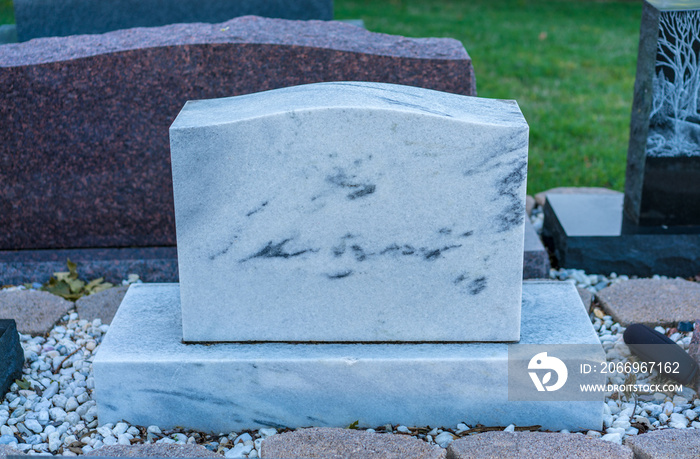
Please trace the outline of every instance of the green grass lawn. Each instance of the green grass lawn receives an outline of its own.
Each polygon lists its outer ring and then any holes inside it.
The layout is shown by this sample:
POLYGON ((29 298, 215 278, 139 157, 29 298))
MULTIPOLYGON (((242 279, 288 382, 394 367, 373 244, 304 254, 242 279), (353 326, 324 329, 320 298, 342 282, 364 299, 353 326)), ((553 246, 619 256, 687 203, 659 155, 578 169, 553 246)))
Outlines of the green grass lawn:
MULTIPOLYGON (((473 60, 479 96, 517 100, 530 126, 530 162, 527 192, 534 193, 554 186, 603 186, 622 190, 623 186, 641 7, 641 1, 518 0, 334 0, 336 19, 362 18, 368 30, 414 37, 454 37, 462 42, 473 60)), ((0 0, 0 24, 14 21, 11 0, 0 0)))

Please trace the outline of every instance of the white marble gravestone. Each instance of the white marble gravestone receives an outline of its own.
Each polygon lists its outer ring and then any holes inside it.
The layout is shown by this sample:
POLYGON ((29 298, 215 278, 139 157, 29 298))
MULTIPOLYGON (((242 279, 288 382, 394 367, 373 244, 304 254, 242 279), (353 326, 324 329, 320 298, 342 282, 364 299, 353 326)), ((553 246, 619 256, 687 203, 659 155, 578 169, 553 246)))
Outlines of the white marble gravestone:
POLYGON ((515 102, 475 98, 392 84, 345 82, 306 85, 229 98, 188 102, 170 129, 184 341, 189 342, 264 341, 375 342, 406 341, 517 341, 519 336, 528 126, 515 102))
MULTIPOLYGON (((540 425, 544 429, 601 430, 604 393, 578 395, 576 369, 605 361, 604 352, 573 284, 549 281, 521 283, 527 128, 516 103, 467 97, 396 85, 367 83, 323 83, 225 99, 188 103, 171 128, 180 283, 130 286, 93 363, 100 424, 126 420, 137 425, 179 426, 213 433, 264 427, 346 426, 356 421, 363 427, 391 424, 445 427, 461 422, 493 426, 540 425), (536 359, 545 351, 568 367, 567 394, 544 391, 533 384, 533 371, 541 371, 546 385, 552 369, 536 359)), ((594 372, 588 382, 603 384, 606 375, 594 372)))

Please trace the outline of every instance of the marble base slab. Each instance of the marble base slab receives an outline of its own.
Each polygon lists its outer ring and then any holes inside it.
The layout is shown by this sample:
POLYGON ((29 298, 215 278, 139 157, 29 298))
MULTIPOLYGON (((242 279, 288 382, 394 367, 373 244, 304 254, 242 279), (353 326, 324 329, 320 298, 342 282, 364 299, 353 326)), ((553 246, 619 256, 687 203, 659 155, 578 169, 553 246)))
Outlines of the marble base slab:
POLYGON ((582 269, 589 273, 607 274, 612 273, 649 277, 654 274, 672 276, 691 277, 700 272, 700 226, 641 226, 635 225, 623 218, 623 195, 573 195, 548 195, 544 210, 545 218, 543 229, 543 237, 557 259, 561 267, 582 269))
MULTIPOLYGON (((357 420, 360 426, 376 426, 390 423, 411 426, 453 426, 460 422, 493 426, 520 425, 540 425, 545 429, 600 430, 602 426, 603 396, 591 401, 508 401, 508 353, 533 344, 585 344, 597 350, 587 357, 594 359, 604 358, 602 348, 574 286, 554 281, 529 281, 523 283, 523 310, 520 343, 418 344, 183 344, 178 284, 143 284, 131 286, 98 352, 93 364, 100 424, 124 420, 137 425, 157 425, 163 428, 182 427, 211 432, 228 432, 270 426, 282 427, 327 426, 345 427, 357 420)), ((459 323, 471 320, 469 316, 454 317, 459 323)))

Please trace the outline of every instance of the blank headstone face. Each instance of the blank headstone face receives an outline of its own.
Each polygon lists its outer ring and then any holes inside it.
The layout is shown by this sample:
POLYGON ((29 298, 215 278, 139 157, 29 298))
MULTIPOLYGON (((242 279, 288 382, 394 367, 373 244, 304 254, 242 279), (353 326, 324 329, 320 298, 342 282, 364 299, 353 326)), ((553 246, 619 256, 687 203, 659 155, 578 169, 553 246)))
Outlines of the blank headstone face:
POLYGON ((700 2, 655 1, 645 4, 641 33, 628 164, 625 209, 635 223, 643 225, 679 225, 700 224, 700 8, 700 2))
POLYGON ((399 85, 343 82, 306 85, 229 98, 188 102, 170 129, 184 341, 513 341, 519 338, 528 126, 515 102, 476 98, 399 85))

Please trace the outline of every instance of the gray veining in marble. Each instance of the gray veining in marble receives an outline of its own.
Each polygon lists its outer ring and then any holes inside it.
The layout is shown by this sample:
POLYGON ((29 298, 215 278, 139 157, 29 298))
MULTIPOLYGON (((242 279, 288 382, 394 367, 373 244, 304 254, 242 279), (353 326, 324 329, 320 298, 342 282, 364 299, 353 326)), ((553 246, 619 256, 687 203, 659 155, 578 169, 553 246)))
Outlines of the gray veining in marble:
POLYGON ((519 335, 528 127, 516 103, 450 94, 420 88, 378 83, 344 82, 306 85, 223 99, 188 102, 170 129, 184 340, 189 341, 321 341, 325 342, 392 341, 516 341, 519 335))
MULTIPOLYGON (((98 352, 93 364, 100 424, 124 420, 137 425, 157 425, 165 429, 177 426, 212 432, 227 432, 261 427, 346 426, 358 419, 361 426, 375 426, 389 423, 413 426, 453 426, 460 422, 493 426, 539 424, 545 429, 598 430, 602 428, 603 394, 591 401, 508 401, 508 349, 537 344, 585 344, 594 350, 587 358, 604 360, 604 353, 574 285, 553 281, 530 281, 523 284, 521 343, 413 344, 246 344, 242 343, 182 344, 178 284, 144 284, 131 286, 98 352)), ((465 316, 454 320, 464 324, 472 319, 465 316)))

